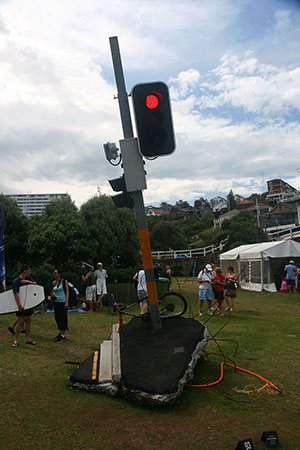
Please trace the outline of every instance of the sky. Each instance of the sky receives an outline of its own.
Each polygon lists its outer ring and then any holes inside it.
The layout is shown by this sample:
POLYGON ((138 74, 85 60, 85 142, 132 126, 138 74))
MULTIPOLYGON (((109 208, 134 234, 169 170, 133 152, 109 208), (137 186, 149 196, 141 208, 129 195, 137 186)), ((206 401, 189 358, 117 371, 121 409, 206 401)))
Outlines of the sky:
POLYGON ((281 178, 300 190, 300 0, 118 0, 50 0, 0 0, 0 191, 5 194, 22 193, 69 193, 78 207, 97 193, 113 195, 108 179, 117 178, 123 173, 121 167, 112 167, 105 158, 103 144, 109 141, 117 144, 123 137, 109 41, 110 36, 118 36, 127 92, 136 84, 151 81, 163 81, 169 85, 176 138, 176 149, 173 154, 146 161, 147 188, 144 192, 145 205, 158 205, 162 202, 174 203, 180 199, 192 204, 200 197, 210 199, 217 195, 226 196, 230 190, 244 196, 267 191, 266 181, 273 178, 281 178))

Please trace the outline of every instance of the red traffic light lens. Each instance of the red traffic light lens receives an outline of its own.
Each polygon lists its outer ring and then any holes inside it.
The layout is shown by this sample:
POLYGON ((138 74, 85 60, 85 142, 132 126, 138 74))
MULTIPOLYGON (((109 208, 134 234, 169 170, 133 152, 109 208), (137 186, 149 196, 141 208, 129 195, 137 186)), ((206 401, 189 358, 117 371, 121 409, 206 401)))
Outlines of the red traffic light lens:
POLYGON ((146 105, 148 109, 153 109, 157 108, 158 104, 159 104, 159 100, 158 100, 157 96, 151 93, 152 94, 147 95, 146 100, 146 105))
POLYGON ((162 96, 160 92, 155 91, 146 96, 146 104, 147 108, 152 110, 157 108, 162 100, 162 96))

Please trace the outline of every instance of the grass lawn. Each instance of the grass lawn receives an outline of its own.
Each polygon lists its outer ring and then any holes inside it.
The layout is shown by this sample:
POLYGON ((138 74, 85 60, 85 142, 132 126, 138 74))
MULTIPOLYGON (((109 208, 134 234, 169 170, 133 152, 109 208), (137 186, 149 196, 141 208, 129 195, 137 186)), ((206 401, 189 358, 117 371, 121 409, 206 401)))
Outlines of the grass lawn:
MULTIPOLYGON (((70 388, 68 378, 77 366, 67 365, 64 361, 84 361, 110 334, 112 325, 117 319, 109 314, 106 307, 101 313, 69 313, 69 332, 65 343, 53 343, 57 332, 53 314, 35 314, 32 318, 32 337, 39 344, 35 347, 26 345, 22 334, 19 348, 12 348, 13 336, 6 330, 14 319, 14 315, 0 316, 0 346, 1 350, 0 371, 0 416, 1 448, 10 449, 176 449, 233 450, 240 439, 251 437, 256 450, 267 448, 260 440, 263 430, 277 430, 282 449, 300 450, 299 429, 300 394, 299 381, 300 358, 299 331, 300 302, 299 295, 256 293, 239 290, 235 311, 223 317, 213 316, 207 323, 211 335, 216 335, 217 342, 211 340, 207 347, 208 361, 197 364, 193 382, 199 385, 219 379, 221 361, 235 362, 237 366, 254 372, 269 380, 282 390, 283 396, 263 390, 260 394, 250 393, 262 387, 265 383, 257 378, 225 366, 223 382, 208 388, 187 388, 174 406, 158 408, 144 407, 102 394, 92 394, 70 388)), ((180 287, 189 302, 189 314, 196 315, 198 309, 197 284, 180 282, 180 287)), ((209 317, 204 316, 200 318, 204 323, 209 317)))

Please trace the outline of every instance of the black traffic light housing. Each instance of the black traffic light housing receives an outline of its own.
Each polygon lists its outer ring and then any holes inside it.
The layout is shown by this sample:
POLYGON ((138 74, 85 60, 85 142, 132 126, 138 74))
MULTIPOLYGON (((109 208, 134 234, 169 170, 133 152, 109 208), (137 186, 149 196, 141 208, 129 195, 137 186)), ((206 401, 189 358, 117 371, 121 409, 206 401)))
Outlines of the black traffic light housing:
POLYGON ((132 99, 140 151, 143 156, 148 157, 154 157, 171 154, 175 148, 175 141, 170 101, 168 86, 162 82, 151 82, 149 83, 138 84, 133 87, 131 93, 132 99))
POLYGON ((131 209, 134 208, 134 202, 132 196, 127 192, 126 187, 124 175, 123 176, 115 179, 109 180, 108 180, 112 188, 115 192, 117 192, 124 191, 120 194, 112 196, 112 199, 116 207, 120 208, 122 207, 126 207, 131 209))

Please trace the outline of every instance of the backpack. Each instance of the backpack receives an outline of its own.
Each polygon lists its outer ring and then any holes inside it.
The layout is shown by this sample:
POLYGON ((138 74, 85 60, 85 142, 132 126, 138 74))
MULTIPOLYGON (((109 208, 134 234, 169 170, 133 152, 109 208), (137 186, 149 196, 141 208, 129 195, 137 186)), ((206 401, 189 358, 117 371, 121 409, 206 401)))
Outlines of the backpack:
MULTIPOLYGON (((77 307, 78 297, 78 296, 73 285, 69 282, 68 281, 69 293, 69 308, 72 308, 77 307)), ((63 288, 66 293, 65 284, 65 280, 63 280, 63 288)))

